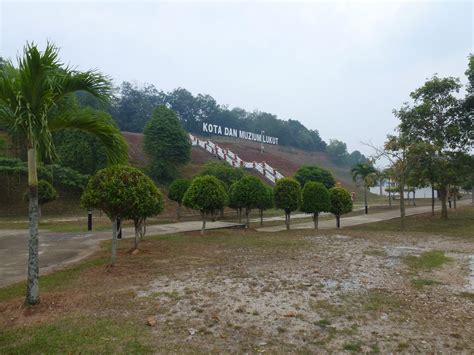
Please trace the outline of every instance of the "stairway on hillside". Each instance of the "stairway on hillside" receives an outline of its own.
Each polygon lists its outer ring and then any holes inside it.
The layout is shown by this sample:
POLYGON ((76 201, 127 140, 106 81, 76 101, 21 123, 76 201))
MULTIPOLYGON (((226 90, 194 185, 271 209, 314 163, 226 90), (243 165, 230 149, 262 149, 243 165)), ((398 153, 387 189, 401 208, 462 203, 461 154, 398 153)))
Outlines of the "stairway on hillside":
POLYGON ((242 167, 248 169, 254 169, 261 175, 273 184, 275 184, 276 180, 284 177, 282 174, 273 168, 267 163, 265 161, 259 162, 251 161, 253 162, 247 162, 243 160, 237 155, 228 149, 224 149, 209 140, 202 140, 191 134, 189 134, 191 140, 192 146, 198 146, 220 159, 225 161, 235 167, 242 167))

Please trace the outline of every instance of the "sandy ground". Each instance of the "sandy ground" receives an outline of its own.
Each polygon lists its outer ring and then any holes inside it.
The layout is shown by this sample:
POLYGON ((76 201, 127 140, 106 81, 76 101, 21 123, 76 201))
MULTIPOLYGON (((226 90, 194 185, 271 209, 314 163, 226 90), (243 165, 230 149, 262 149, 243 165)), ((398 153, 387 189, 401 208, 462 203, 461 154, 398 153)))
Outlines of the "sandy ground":
POLYGON ((316 234, 310 231, 304 238, 305 247, 282 253, 269 253, 265 257, 246 248, 231 255, 224 254, 226 262, 176 272, 158 277, 147 285, 135 289, 137 302, 156 303, 156 324, 153 331, 160 344, 160 350, 179 351, 278 352, 296 351, 325 352, 339 352, 345 349, 368 352, 474 352, 474 302, 470 287, 470 259, 474 252, 474 244, 466 240, 434 236, 417 237, 396 235, 371 237, 347 234, 316 234), (418 255, 429 250, 443 250, 452 260, 439 268, 416 272, 408 268, 403 258, 408 255, 418 255), (417 288, 411 282, 416 279, 434 280, 436 284, 417 288))

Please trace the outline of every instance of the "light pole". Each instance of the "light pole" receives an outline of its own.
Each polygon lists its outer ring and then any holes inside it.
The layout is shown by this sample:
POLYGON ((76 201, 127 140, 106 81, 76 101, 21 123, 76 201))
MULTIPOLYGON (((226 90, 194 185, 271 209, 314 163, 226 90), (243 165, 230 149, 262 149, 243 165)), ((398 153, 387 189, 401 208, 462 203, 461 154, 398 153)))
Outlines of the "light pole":
POLYGON ((265 131, 263 130, 261 130, 261 154, 265 153, 264 152, 264 147, 263 138, 265 131))

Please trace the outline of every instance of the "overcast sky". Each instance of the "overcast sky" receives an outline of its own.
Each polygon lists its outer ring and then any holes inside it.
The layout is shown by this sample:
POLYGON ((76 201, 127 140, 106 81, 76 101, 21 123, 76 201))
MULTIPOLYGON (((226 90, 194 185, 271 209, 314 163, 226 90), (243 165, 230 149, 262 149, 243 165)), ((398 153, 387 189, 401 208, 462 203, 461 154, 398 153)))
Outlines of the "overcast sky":
POLYGON ((472 52, 473 6, 471 2, 317 2, 313 3, 265 2, 142 2, 78 1, 32 2, 0 0, 0 56, 13 58, 28 40, 44 45, 48 38, 61 48, 61 59, 81 69, 97 68, 111 76, 117 84, 124 80, 150 83, 166 91, 182 86, 192 92, 211 94, 220 104, 270 112, 283 119, 297 119, 311 129, 318 129, 323 139, 337 138, 346 142, 349 150, 358 149, 365 153, 372 153, 361 141, 380 144, 398 123, 391 112, 409 98, 409 93, 434 74, 464 77, 468 54, 472 52))

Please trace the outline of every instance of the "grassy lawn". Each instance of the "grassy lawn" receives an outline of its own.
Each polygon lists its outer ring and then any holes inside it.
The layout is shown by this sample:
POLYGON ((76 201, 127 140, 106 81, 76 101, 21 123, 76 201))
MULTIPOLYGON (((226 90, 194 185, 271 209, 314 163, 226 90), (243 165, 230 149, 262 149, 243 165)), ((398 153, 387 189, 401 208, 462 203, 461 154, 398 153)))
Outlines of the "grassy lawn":
POLYGON ((470 206, 464 206, 457 209, 450 209, 448 212, 448 221, 441 220, 439 211, 438 210, 433 218, 430 213, 422 214, 406 217, 405 222, 405 229, 402 231, 399 219, 390 220, 351 227, 347 229, 358 231, 383 232, 412 232, 439 235, 464 237, 474 239, 474 207, 470 206))

